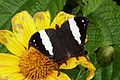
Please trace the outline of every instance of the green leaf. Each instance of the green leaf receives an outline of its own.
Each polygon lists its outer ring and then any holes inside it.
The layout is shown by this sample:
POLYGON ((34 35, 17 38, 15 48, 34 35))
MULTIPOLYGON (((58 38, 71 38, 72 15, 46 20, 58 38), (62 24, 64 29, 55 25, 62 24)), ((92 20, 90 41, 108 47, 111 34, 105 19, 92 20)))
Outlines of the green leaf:
POLYGON ((67 0, 51 0, 47 6, 47 8, 51 13, 52 21, 53 19, 57 14, 59 12, 62 10, 64 5, 65 5, 66 1, 67 0))
POLYGON ((93 12, 102 4, 104 0, 82 0, 85 5, 83 9, 83 15, 86 16, 93 12))
POLYGON ((8 53, 9 52, 5 47, 4 45, 0 44, 0 52, 4 53, 8 53))
POLYGON ((36 12, 44 10, 50 9, 51 13, 55 12, 54 13, 54 14, 61 10, 62 10, 62 9, 65 4, 66 0, 58 0, 60 1, 56 0, 0 0, 0 29, 10 29, 11 27, 10 23, 12 17, 17 13, 23 10, 27 10, 31 15, 34 15, 36 12))
POLYGON ((70 69, 67 70, 61 71, 67 74, 70 78, 71 80, 75 80, 80 70, 76 69, 71 69, 69 70, 70 69))
POLYGON ((78 13, 80 10, 80 6, 78 6, 73 9, 72 10, 72 14, 74 14, 74 15, 78 13))
POLYGON ((11 29, 11 18, 17 13, 23 10, 26 10, 32 14, 33 14, 38 11, 45 10, 45 9, 47 5, 50 1, 51 0, 0 0, 0 23, 1 21, 0 25, 0 29, 11 29))
POLYGON ((120 54, 120 26, 119 28, 120 24, 120 7, 115 4, 115 3, 111 1, 113 0, 107 0, 101 1, 103 2, 99 4, 97 3, 98 0, 95 1, 97 2, 94 2, 95 0, 89 0, 91 1, 85 0, 89 2, 87 4, 88 9, 84 10, 84 14, 88 16, 89 17, 91 22, 92 22, 90 27, 89 28, 88 32, 89 38, 89 40, 87 44, 86 45, 86 49, 88 50, 90 57, 94 62, 94 66, 95 65, 97 69, 95 78, 93 79, 96 80, 111 80, 118 79, 120 71, 120 60, 119 62, 120 54), (116 51, 116 55, 114 60, 110 66, 106 67, 99 66, 101 67, 99 68, 97 68, 98 63, 96 61, 95 53, 94 52, 97 48, 107 46, 107 45, 112 45, 115 49, 116 51), (92 7, 90 6, 93 5, 92 7))
POLYGON ((85 69, 86 68, 80 65, 79 65, 73 69, 63 70, 64 71, 60 70, 65 73, 69 76, 71 80, 85 80, 88 75, 89 75, 89 71, 85 69))
MULTIPOLYGON (((67 0, 0 0, 0 29, 4 29, 11 30, 12 25, 11 24, 11 20, 12 18, 15 14, 24 10, 28 11, 32 16, 37 12, 40 11, 50 10, 50 12, 52 15, 52 21, 53 19, 58 12, 62 10, 64 5, 65 5, 66 1, 67 0)), ((4 52, 5 47, 4 49, 3 46, 1 44, 2 47, 0 47, 0 53, 2 51, 4 52)))
POLYGON ((84 69, 86 68, 80 65, 78 65, 78 69, 79 71, 75 79, 73 80, 85 80, 89 74, 89 71, 84 69))

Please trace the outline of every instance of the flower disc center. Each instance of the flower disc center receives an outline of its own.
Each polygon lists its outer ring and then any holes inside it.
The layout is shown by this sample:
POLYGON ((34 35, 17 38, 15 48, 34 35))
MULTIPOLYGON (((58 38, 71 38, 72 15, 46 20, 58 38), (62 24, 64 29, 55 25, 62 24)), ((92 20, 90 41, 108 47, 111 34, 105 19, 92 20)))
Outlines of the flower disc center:
POLYGON ((56 63, 51 59, 50 59, 37 50, 31 47, 30 49, 25 51, 20 61, 20 62, 19 66, 21 71, 20 72, 27 78, 34 80, 39 80, 44 79, 52 73, 52 71, 56 70, 58 67, 57 63, 56 63))

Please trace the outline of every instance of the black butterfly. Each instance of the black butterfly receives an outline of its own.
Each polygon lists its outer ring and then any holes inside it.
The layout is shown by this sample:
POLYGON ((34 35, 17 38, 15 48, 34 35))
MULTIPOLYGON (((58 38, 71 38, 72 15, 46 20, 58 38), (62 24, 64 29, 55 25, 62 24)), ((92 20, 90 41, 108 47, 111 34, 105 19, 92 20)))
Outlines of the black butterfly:
POLYGON ((66 61, 68 58, 73 57, 79 56, 83 54, 85 52, 83 52, 85 41, 87 29, 88 24, 89 20, 88 19, 84 17, 78 16, 79 17, 75 17, 68 20, 64 22, 61 26, 61 27, 57 25, 56 24, 56 29, 48 28, 50 29, 41 30, 32 35, 29 41, 29 47, 31 46, 35 48, 41 52, 45 55, 52 59, 59 64, 60 64, 66 61))

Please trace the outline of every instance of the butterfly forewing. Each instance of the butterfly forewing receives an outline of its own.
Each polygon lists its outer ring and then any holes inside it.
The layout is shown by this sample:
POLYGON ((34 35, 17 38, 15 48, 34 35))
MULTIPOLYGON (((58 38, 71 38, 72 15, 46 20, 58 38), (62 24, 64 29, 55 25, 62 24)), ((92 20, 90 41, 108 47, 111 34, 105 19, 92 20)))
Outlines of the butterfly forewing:
POLYGON ((57 63, 61 63, 65 61, 67 58, 66 50, 65 50, 59 41, 58 36, 57 38, 56 30, 52 29, 44 29, 46 30, 42 30, 38 32, 37 32, 34 34, 32 36, 29 42, 29 46, 31 46, 35 48, 41 52, 43 54, 50 58, 55 60, 57 63))
POLYGON ((79 26, 79 30, 81 37, 80 36, 81 44, 81 45, 85 44, 86 35, 87 31, 88 24, 89 22, 88 18, 79 16, 80 17, 74 17, 75 23, 76 21, 78 28, 79 26))
POLYGON ((64 38, 64 40, 61 41, 61 39, 59 39, 62 43, 66 49, 71 55, 72 56, 76 56, 84 54, 83 53, 84 46, 85 42, 86 35, 88 23, 88 19, 84 17, 82 17, 78 16, 80 17, 75 17, 68 20, 62 24, 60 30, 61 28, 61 32, 63 32, 64 36, 63 40, 64 38))
POLYGON ((38 32, 34 33, 31 37, 29 41, 29 47, 33 47, 40 51, 42 53, 46 55, 46 56, 50 56, 48 51, 46 49, 42 42, 42 37, 41 39, 40 34, 41 33, 38 32))

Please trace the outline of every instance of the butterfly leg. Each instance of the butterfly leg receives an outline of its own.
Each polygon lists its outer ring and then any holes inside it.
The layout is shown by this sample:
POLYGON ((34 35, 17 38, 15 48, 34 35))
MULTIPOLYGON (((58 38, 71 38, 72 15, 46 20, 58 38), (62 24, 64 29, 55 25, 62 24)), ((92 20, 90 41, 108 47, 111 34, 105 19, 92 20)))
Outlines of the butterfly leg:
POLYGON ((56 70, 58 71, 57 78, 61 73, 61 72, 59 68, 56 70))

